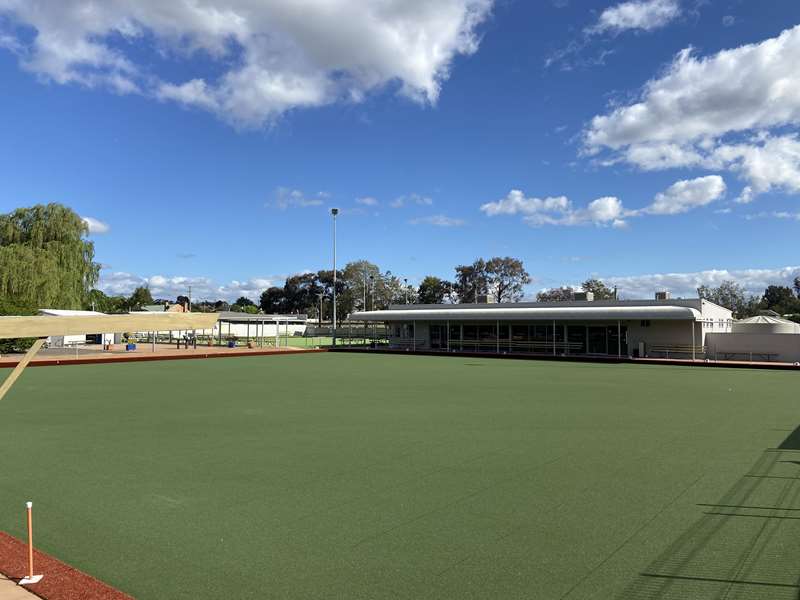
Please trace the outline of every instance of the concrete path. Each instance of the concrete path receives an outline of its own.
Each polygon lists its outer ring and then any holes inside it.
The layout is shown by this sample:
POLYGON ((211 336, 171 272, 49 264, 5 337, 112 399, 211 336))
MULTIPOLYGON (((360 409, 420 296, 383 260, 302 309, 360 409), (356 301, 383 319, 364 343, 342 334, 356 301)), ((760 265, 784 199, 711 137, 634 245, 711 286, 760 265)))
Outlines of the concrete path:
POLYGON ((5 577, 4 575, 0 574, 0 600, 35 600, 37 597, 23 587, 5 577))

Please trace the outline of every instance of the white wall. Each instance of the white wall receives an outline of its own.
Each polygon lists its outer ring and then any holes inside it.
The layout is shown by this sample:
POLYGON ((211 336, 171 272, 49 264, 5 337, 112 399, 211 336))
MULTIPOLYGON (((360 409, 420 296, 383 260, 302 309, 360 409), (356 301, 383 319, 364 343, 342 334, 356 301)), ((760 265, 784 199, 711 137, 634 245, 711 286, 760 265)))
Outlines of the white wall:
MULTIPOLYGON (((650 326, 644 328, 639 320, 625 323, 628 327, 628 345, 630 355, 639 350, 639 342, 645 342, 645 352, 649 354, 649 348, 654 345, 671 345, 692 346, 692 332, 693 322, 688 320, 674 321, 649 320, 650 326)), ((700 346, 702 342, 701 328, 699 323, 694 323, 695 333, 695 345, 700 346)))
MULTIPOLYGON (((778 354, 770 360, 781 362, 800 362, 800 334, 758 334, 736 333, 715 333, 707 335, 707 344, 709 348, 708 357, 712 358, 717 357, 722 358, 721 353, 739 353, 742 355, 731 357, 732 360, 748 360, 751 352, 755 354, 778 354)), ((754 356, 753 360, 762 361, 764 357, 754 356)))

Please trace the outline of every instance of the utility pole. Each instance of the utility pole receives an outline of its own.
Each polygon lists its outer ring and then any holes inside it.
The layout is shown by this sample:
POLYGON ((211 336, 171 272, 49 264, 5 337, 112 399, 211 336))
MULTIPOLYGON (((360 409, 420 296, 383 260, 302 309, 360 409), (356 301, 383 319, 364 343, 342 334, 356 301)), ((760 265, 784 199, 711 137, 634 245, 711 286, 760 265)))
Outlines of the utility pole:
POLYGON ((191 312, 192 298, 192 287, 190 284, 188 287, 188 297, 189 301, 188 306, 188 312, 191 312))
POLYGON ((406 278, 404 278, 405 292, 405 303, 408 304, 409 304, 408 292, 408 279, 406 278))

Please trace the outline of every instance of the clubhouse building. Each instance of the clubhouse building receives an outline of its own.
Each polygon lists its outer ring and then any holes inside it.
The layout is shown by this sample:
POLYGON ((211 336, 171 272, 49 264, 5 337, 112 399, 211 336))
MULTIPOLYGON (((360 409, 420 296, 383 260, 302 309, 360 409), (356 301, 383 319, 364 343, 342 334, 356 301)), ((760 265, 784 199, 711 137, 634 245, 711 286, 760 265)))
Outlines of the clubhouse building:
POLYGON ((348 320, 363 322, 366 330, 372 324, 385 323, 389 348, 415 351, 478 352, 505 354, 521 353, 563 356, 704 358, 712 352, 708 345, 711 334, 731 334, 734 323, 731 311, 706 300, 698 299, 671 299, 667 293, 658 293, 655 300, 593 300, 591 294, 585 294, 576 300, 560 302, 417 305, 393 305, 387 310, 356 312, 348 320))

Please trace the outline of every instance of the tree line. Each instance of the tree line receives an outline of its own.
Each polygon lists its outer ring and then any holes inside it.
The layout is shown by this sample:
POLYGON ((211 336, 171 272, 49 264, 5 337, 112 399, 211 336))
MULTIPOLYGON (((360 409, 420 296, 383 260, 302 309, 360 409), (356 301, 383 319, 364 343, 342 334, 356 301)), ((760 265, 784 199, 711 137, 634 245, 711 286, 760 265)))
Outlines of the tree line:
MULTIPOLYGON (((147 286, 139 286, 129 295, 108 295, 95 287, 99 278, 100 264, 95 261, 94 245, 88 238, 88 226, 74 211, 58 203, 18 209, 0 216, 0 314, 33 314, 41 307, 95 310, 106 313, 120 313, 138 310, 147 305, 165 303, 167 299, 154 299, 147 286)), ((343 318, 355 311, 384 309, 393 304, 415 303, 419 304, 472 303, 486 298, 496 302, 518 302, 523 298, 525 286, 532 281, 521 260, 511 257, 494 257, 456 266, 452 281, 429 274, 416 286, 367 260, 351 261, 336 273, 337 316, 343 318)), ((331 269, 289 276, 283 286, 266 288, 256 301, 243 296, 232 303, 222 300, 203 300, 192 303, 192 310, 214 312, 229 310, 250 313, 308 314, 330 320, 334 280, 331 269)), ((734 281, 724 281, 717 287, 702 286, 697 289, 698 296, 731 309, 737 318, 745 318, 767 309, 783 315, 800 315, 800 280, 798 276, 791 286, 769 285, 761 295, 748 295, 742 285, 734 281)), ((617 298, 617 290, 594 277, 583 282, 581 290, 593 293, 596 300, 617 298)), ((539 292, 536 299, 541 302, 563 301, 574 299, 574 288, 564 286, 539 292)), ((187 296, 179 296, 173 301, 188 304, 187 296)))

